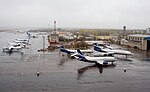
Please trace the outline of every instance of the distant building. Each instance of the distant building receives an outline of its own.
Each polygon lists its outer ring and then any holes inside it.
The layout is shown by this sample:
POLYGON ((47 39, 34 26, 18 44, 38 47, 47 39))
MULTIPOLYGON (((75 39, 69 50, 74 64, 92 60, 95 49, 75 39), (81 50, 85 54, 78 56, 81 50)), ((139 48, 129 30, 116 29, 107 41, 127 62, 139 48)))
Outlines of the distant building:
POLYGON ((74 38, 72 33, 70 32, 55 32, 60 36, 58 37, 62 37, 69 40, 73 40, 74 38))
POLYGON ((108 42, 100 41, 85 41, 87 44, 92 46, 94 43, 102 44, 106 44, 108 42))
POLYGON ((85 37, 85 40, 94 40, 94 37, 88 36, 89 37, 85 37))
POLYGON ((146 28, 146 33, 149 34, 150 34, 150 27, 146 28))
POLYGON ((58 34, 54 32, 55 33, 51 33, 48 37, 48 41, 50 45, 53 44, 58 44, 59 42, 59 35, 58 34))
POLYGON ((126 45, 130 46, 131 47, 138 48, 142 50, 150 50, 150 35, 134 34, 130 35, 128 35, 126 39, 127 39, 128 43, 126 45))
POLYGON ((109 36, 96 36, 96 39, 99 40, 109 40, 113 37, 109 36))
POLYGON ((115 43, 120 43, 118 42, 119 40, 118 35, 113 35, 111 41, 115 43))
POLYGON ((57 32, 59 31, 55 32, 60 36, 66 36, 67 34, 67 32, 57 32))
POLYGON ((146 34, 146 30, 140 29, 135 29, 131 31, 133 32, 131 33, 136 34, 146 34))

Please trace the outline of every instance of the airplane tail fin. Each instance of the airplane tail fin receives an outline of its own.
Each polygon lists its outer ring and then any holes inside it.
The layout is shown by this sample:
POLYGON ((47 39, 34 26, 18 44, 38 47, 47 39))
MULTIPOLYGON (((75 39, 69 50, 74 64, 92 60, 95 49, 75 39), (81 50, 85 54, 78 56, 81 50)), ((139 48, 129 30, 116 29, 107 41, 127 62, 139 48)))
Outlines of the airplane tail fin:
POLYGON ((60 48, 64 48, 63 44, 61 47, 60 45, 60 48))
POLYGON ((98 46, 98 43, 93 43, 94 46, 98 46))
POLYGON ((99 47, 97 43, 95 43, 94 46, 94 50, 97 51, 101 52, 102 51, 100 47, 99 47))
POLYGON ((65 46, 61 46, 59 47, 60 51, 68 54, 72 53, 63 47, 65 46))
POLYGON ((78 48, 77 50, 78 54, 83 55, 83 54, 78 48))
POLYGON ((77 53, 76 57, 78 57, 78 60, 82 61, 86 61, 87 60, 82 52, 78 49, 77 48, 77 53))
POLYGON ((12 53, 13 48, 9 48, 9 53, 12 53))
POLYGON ((67 50, 63 47, 65 46, 60 46, 59 49, 61 52, 65 52, 67 50))

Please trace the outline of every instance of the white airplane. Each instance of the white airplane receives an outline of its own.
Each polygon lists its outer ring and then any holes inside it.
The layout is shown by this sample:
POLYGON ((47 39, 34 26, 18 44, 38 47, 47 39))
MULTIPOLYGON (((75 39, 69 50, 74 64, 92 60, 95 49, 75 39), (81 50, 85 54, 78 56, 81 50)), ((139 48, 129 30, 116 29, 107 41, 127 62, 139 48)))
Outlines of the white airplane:
MULTIPOLYGON (((68 54, 72 54, 77 52, 77 50, 65 49, 64 46, 60 46, 59 48, 61 52, 67 53, 68 54)), ((89 49, 87 50, 81 50, 82 53, 92 53, 93 51, 89 49)))
POLYGON ((1 50, 4 52, 9 52, 9 53, 13 52, 17 52, 21 50, 22 48, 22 46, 11 46, 9 47, 5 47, 1 50))
POLYGON ((103 48, 99 47, 98 44, 94 44, 94 49, 95 51, 104 52, 111 52, 115 54, 124 55, 126 55, 126 59, 128 55, 132 55, 134 54, 129 51, 119 49, 115 49, 103 48))
POLYGON ((26 44, 22 43, 8 42, 9 45, 12 46, 22 46, 23 48, 26 47, 26 44))
MULTIPOLYGON (((106 53, 107 52, 98 52, 94 50, 89 50, 91 49, 87 50, 79 50, 83 53, 94 53, 92 54, 94 57, 101 56, 113 56, 114 53, 110 52, 106 53)), ((66 49, 62 46, 60 47, 59 47, 61 52, 63 52, 71 55, 72 54, 76 53, 78 51, 76 50, 66 49)))
POLYGON ((113 56, 115 54, 112 52, 99 52, 94 50, 92 56, 96 57, 101 56, 113 56))
POLYGON ((111 49, 115 50, 113 49, 119 49, 121 48, 116 48, 109 45, 110 44, 105 44, 105 46, 104 44, 105 48, 111 49))
POLYGON ((114 64, 112 63, 117 60, 116 59, 115 57, 108 57, 110 56, 104 57, 96 57, 84 56, 82 52, 79 50, 76 51, 78 52, 72 55, 72 56, 76 57, 79 61, 81 61, 93 63, 100 65, 107 65, 114 64))
POLYGON ((121 49, 118 47, 112 47, 111 45, 104 43, 103 44, 93 43, 93 45, 97 45, 101 48, 105 48, 112 49, 121 49))
MULTIPOLYGON (((93 55, 94 57, 101 56, 113 56, 115 54, 112 52, 102 52, 94 50, 93 51, 93 55)), ((101 48, 105 48, 106 47, 105 44, 99 44, 100 49, 101 48)), ((93 45, 97 45, 97 43, 93 43, 93 45)))
POLYGON ((29 42, 29 40, 27 39, 18 39, 14 40, 15 43, 19 43, 28 44, 29 42))
POLYGON ((29 41, 29 39, 17 39, 15 40, 22 41, 29 41))

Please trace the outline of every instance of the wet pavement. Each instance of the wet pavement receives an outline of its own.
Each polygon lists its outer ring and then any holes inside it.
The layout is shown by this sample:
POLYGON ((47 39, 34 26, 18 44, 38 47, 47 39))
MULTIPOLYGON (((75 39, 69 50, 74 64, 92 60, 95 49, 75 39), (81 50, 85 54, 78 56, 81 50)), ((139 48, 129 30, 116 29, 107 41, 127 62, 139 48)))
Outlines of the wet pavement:
MULTIPOLYGON (((39 36, 36 38, 31 38, 30 41, 29 49, 23 49, 22 53, 11 53, 13 54, 0 53, 0 92, 143 92, 149 92, 150 88, 150 52, 140 51, 141 50, 128 49, 135 54, 134 56, 129 58, 131 60, 118 59, 113 66, 105 67, 102 69, 92 64, 72 59, 67 58, 67 55, 62 56, 63 53, 59 54, 58 50, 49 52, 39 52, 36 50, 43 48, 43 40, 42 35, 37 33, 33 33, 39 36)), ((15 32, 0 32, 0 43, 1 41, 0 48, 8 45, 7 41, 11 41, 17 38, 21 38, 26 36, 25 33, 20 33, 13 31, 15 32)), ((45 41, 46 45, 45 47, 49 46, 48 45, 47 41, 45 41)), ((124 58, 124 56, 116 56, 120 58, 124 58)))

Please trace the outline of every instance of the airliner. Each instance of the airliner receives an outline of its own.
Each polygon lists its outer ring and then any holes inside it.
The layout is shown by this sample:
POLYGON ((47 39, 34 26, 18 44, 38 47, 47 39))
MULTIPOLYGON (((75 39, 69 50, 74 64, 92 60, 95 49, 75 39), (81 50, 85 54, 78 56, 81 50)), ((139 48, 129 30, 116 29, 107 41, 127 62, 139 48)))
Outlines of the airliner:
POLYGON ((115 54, 112 52, 101 52, 93 50, 93 54, 91 54, 95 57, 102 56, 113 56, 115 54))
MULTIPOLYGON (((60 51, 68 54, 72 54, 77 52, 77 50, 65 49, 64 46, 60 46, 60 51)), ((89 49, 87 50, 81 50, 82 53, 92 53, 93 51, 89 49)))
POLYGON ((107 52, 105 53, 110 52, 111 52, 115 54, 124 55, 126 55, 126 59, 128 55, 132 55, 134 54, 129 51, 122 50, 118 49, 113 49, 105 48, 101 48, 97 45, 99 44, 94 44, 94 50, 96 51, 103 52, 107 52))
POLYGON ((9 42, 8 43, 9 45, 14 46, 19 46, 26 47, 26 44, 21 43, 9 42))
POLYGON ((16 39, 12 42, 15 43, 23 44, 27 45, 29 43, 29 39, 16 39))
POLYGON ((103 45, 106 47, 104 48, 113 49, 121 49, 119 47, 117 48, 113 47, 108 44, 103 45))
POLYGON ((116 59, 117 58, 108 56, 106 57, 96 57, 84 56, 84 54, 78 49, 76 54, 73 54, 75 58, 76 57, 79 61, 89 62, 90 63, 94 63, 98 65, 108 65, 113 64, 114 61, 116 61, 116 59))
POLYGON ((22 48, 22 46, 11 46, 9 47, 5 47, 1 50, 4 52, 8 52, 8 53, 20 51, 22 48))

